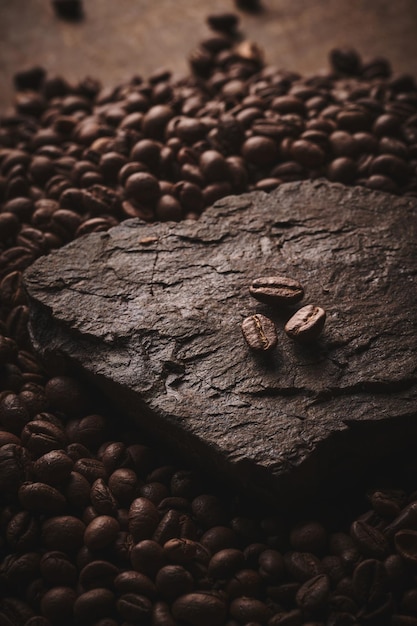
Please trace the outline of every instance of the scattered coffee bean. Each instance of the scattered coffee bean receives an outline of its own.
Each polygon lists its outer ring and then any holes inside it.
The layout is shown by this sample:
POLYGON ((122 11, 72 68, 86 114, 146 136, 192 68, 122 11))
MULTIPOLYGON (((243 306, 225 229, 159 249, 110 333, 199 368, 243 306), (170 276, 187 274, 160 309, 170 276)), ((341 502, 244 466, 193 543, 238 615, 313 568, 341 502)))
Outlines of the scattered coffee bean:
POLYGON ((298 310, 288 321, 285 326, 285 331, 291 338, 301 342, 306 341, 313 341, 318 338, 323 329, 325 323, 326 315, 325 311, 320 306, 308 305, 298 310))
POLYGON ((251 349, 262 351, 267 351, 273 349, 277 344, 277 334, 274 322, 262 314, 256 314, 246 318, 243 322, 241 326, 244 338, 251 349))
POLYGON ((259 301, 268 304, 287 305, 295 303, 302 299, 304 295, 304 290, 298 281, 291 278, 280 276, 269 276, 254 279, 249 289, 250 294, 259 301))

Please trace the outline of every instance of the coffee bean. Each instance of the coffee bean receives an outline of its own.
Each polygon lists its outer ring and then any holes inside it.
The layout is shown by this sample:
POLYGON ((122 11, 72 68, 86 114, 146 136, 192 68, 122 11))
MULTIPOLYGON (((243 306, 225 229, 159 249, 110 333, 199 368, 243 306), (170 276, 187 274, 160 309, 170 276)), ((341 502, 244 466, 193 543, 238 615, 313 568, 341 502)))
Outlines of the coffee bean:
POLYGON ((209 527, 220 524, 225 520, 225 511, 221 501, 216 496, 209 494, 201 494, 194 498, 191 504, 192 512, 197 521, 204 527, 209 527))
POLYGON ((150 501, 145 498, 136 498, 132 503, 129 510, 129 531, 136 542, 150 538, 154 533, 159 522, 159 515, 157 509, 150 501))
POLYGON ((118 611, 123 618, 132 622, 141 623, 148 621, 151 615, 152 609, 152 603, 147 597, 133 593, 127 593, 129 594, 124 594, 117 600, 117 607, 118 611))
POLYGON ((79 582, 83 589, 86 591, 97 588, 107 588, 112 589, 114 585, 116 577, 118 576, 119 570, 115 565, 107 561, 101 560, 97 560, 89 563, 81 569, 79 577, 79 582))
POLYGON ((395 535, 394 540, 396 549, 400 556, 405 559, 408 563, 415 564, 417 563, 417 531, 413 530, 399 530, 395 535))
POLYGON ((300 283, 294 279, 288 277, 278 276, 268 276, 254 279, 250 286, 249 291, 252 296, 261 302, 268 304, 286 305, 295 303, 302 299, 304 295, 304 290, 300 283))
POLYGON ((44 581, 50 585, 57 586, 74 586, 77 580, 77 569, 65 553, 57 551, 49 551, 44 554, 40 560, 40 571, 44 581))
POLYGON ((156 589, 158 593, 165 600, 172 603, 177 597, 189 593, 193 590, 194 584, 193 578, 189 572, 181 565, 166 565, 160 569, 155 579, 156 589))
POLYGON ((66 499, 57 489, 47 484, 40 482, 28 482, 22 484, 18 492, 19 501, 24 508, 29 511, 40 514, 56 515, 63 512, 67 507, 66 499))
POLYGON ((230 607, 230 612, 233 618, 235 619, 240 623, 246 623, 255 622, 264 623, 273 615, 271 610, 263 601, 253 598, 240 597, 242 598, 237 598, 232 601, 230 607))
POLYGON ((90 484, 85 477, 77 472, 72 471, 65 487, 65 495, 68 502, 73 507, 80 510, 84 509, 90 503, 90 484))
POLYGON ((208 565, 208 572, 209 576, 215 579, 226 579, 230 578, 239 570, 243 569, 245 562, 244 556, 242 551, 232 548, 227 548, 220 551, 213 555, 208 565))
POLYGON ((249 138, 243 143, 241 151, 244 158, 251 163, 259 166, 260 167, 266 167, 271 165, 277 161, 278 157, 278 146, 274 140, 266 137, 258 136, 254 136, 249 138))
POLYGON ((41 482, 54 486, 62 484, 69 477, 73 467, 73 461, 63 450, 53 450, 41 456, 33 463, 33 470, 36 476, 41 482))
POLYGON ((317 557, 310 553, 293 551, 294 552, 289 552, 284 555, 284 560, 286 569, 292 578, 300 582, 304 582, 323 573, 320 561, 317 557))
POLYGON ((270 549, 262 550, 258 558, 259 573, 262 579, 271 584, 276 584, 281 581, 284 575, 285 567, 283 556, 278 551, 270 549))
POLYGON ((106 515, 100 515, 91 521, 85 529, 84 536, 84 543, 90 550, 94 551, 101 550, 111 545, 115 541, 120 528, 117 520, 113 517, 106 515))
POLYGON ((130 553, 130 560, 132 565, 135 570, 152 578, 156 575, 157 572, 166 562, 163 548, 159 544, 152 540, 143 540, 136 544, 132 549, 130 553))
POLYGON ((285 326, 285 331, 291 338, 301 342, 306 341, 313 341, 318 338, 323 329, 326 318, 326 313, 321 307, 313 305, 308 305, 298 310, 288 321, 285 326))
POLYGON ((374 558, 383 558, 387 555, 389 550, 387 541, 384 535, 377 529, 364 522, 359 520, 352 523, 350 531, 351 535, 355 543, 364 556, 374 558))
POLYGON ((95 588, 78 595, 75 601, 73 609, 75 618, 82 623, 96 621, 107 616, 113 612, 115 600, 115 596, 109 589, 103 588, 95 588))
POLYGON ((65 623, 72 619, 74 606, 76 600, 77 594, 72 588, 64 586, 55 586, 46 592, 42 598, 41 603, 41 607, 42 615, 54 624, 65 623))
POLYGON ((276 346, 278 338, 274 322, 262 314, 256 314, 244 319, 241 326, 244 337, 249 347, 254 350, 265 351, 271 350, 276 346))
POLYGON ((174 602, 172 606, 172 614, 175 620, 183 620, 193 626, 210 626, 213 624, 222 624, 226 617, 227 612, 225 602, 215 595, 202 592, 193 592, 179 597, 174 602))
POLYGON ((305 582, 297 592, 296 597, 297 605, 304 611, 311 612, 322 608, 327 601, 330 590, 330 584, 327 575, 321 574, 305 582))
POLYGON ((200 543, 211 553, 214 554, 221 550, 229 548, 236 548, 238 543, 237 537, 233 530, 226 526, 214 526, 205 531, 200 539, 200 543))
POLYGON ((27 511, 20 511, 13 516, 7 524, 6 535, 7 544, 13 549, 13 551, 22 553, 36 548, 39 542, 39 525, 35 518, 27 511))
POLYGON ((71 552, 80 548, 83 544, 83 537, 85 530, 85 526, 77 517, 65 515, 67 516, 60 516, 52 517, 44 521, 42 525, 42 540, 45 546, 51 550, 57 550, 65 552, 71 552))
POLYGON ((360 605, 367 604, 371 606, 377 606, 384 597, 387 590, 387 575, 383 564, 379 561, 375 559, 368 559, 363 561, 355 568, 353 576, 353 587, 356 599, 360 605))

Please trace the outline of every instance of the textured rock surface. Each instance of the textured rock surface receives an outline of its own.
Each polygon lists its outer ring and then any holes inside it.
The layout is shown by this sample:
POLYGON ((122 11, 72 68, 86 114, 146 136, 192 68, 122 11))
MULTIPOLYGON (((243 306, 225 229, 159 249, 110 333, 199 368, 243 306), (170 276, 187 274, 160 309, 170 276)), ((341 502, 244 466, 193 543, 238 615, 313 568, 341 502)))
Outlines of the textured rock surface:
POLYGON ((224 199, 206 212, 200 221, 146 225, 133 219, 106 233, 90 235, 36 262, 25 275, 31 305, 31 330, 35 346, 48 360, 60 354, 85 371, 139 422, 179 450, 208 467, 225 472, 240 485, 264 494, 282 493, 300 496, 313 492, 324 476, 340 477, 402 446, 417 430, 417 288, 417 201, 318 181, 287 184, 269 195, 258 193, 224 199), (288 311, 272 309, 252 299, 247 289, 253 277, 277 273, 298 279, 305 288, 305 298, 288 311), (320 340, 309 346, 298 346, 282 330, 292 311, 311 302, 327 310, 327 322, 320 340), (243 318, 256 312, 273 317, 278 329, 278 346, 271 354, 253 354, 245 343, 240 327, 243 318))

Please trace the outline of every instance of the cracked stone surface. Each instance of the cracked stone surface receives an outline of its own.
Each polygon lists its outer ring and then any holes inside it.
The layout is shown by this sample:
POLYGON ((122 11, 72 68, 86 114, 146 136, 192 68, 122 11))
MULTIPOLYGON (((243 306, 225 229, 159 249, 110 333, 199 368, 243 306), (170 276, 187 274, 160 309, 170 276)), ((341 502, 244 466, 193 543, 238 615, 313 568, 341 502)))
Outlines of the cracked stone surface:
POLYGON ((401 450, 417 432, 417 201, 321 181, 285 184, 269 195, 260 192, 222 199, 196 222, 147 224, 133 219, 109 231, 87 236, 37 261, 24 275, 31 306, 31 331, 34 345, 47 361, 62 356, 89 376, 132 417, 179 452, 247 490, 269 497, 285 495, 295 499, 316 493, 326 476, 335 478, 359 472, 395 450, 401 450), (252 299, 247 288, 254 277, 277 273, 298 279, 305 288, 305 298, 290 309, 273 309, 252 299), (328 315, 322 338, 310 346, 296 345, 283 331, 284 324, 295 309, 310 303, 324 307, 328 315), (278 347, 270 354, 253 354, 245 343, 240 326, 243 319, 257 311, 274 319, 278 330, 278 347))

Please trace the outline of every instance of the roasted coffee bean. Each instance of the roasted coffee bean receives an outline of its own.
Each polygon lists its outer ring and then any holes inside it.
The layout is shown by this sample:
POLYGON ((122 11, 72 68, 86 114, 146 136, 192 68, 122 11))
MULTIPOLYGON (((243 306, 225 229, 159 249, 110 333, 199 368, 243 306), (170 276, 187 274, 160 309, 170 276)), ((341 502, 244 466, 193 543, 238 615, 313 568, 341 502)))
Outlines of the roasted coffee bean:
POLYGON ((22 442, 26 447, 34 456, 38 457, 54 450, 59 450, 65 447, 67 441, 63 430, 44 419, 39 419, 27 423, 23 429, 21 435, 22 442))
POLYGON ((130 560, 132 565, 135 570, 148 576, 153 578, 161 567, 166 563, 163 547, 153 540, 144 540, 134 545, 130 553, 130 560))
POLYGON ((321 562, 316 556, 310 553, 293 551, 295 552, 289 552, 284 555, 285 568, 292 578, 300 582, 304 582, 318 575, 323 573, 321 562))
POLYGON ((239 21, 239 17, 234 13, 222 12, 220 13, 214 13, 207 16, 207 22, 209 26, 212 30, 223 32, 227 34, 232 34, 237 26, 239 21))
POLYGON ((0 489, 3 494, 15 494, 20 486, 26 479, 28 475, 30 457, 25 449, 20 445, 16 443, 7 443, 0 448, 0 489))
POLYGON ((417 531, 413 530, 399 530, 395 535, 394 540, 396 549, 398 553, 405 561, 414 565, 417 563, 417 531))
POLYGON ((13 516, 7 524, 6 535, 7 544, 16 552, 22 553, 26 551, 30 551, 35 548, 39 541, 39 525, 35 518, 27 511, 20 511, 13 516))
POLYGON ((172 614, 175 620, 182 620, 193 626, 210 626, 213 624, 222 624, 226 617, 227 611, 225 602, 214 594, 202 592, 193 592, 179 597, 174 602, 172 606, 172 614))
POLYGON ((164 558, 171 563, 178 564, 189 563, 193 561, 196 561, 204 563, 208 563, 210 558, 209 552, 205 549, 203 545, 193 540, 175 538, 166 542, 163 547, 164 558))
POLYGON ((23 508, 34 513, 42 514, 55 515, 64 512, 67 506, 65 497, 55 488, 47 484, 40 482, 28 482, 22 484, 18 492, 18 498, 23 508))
POLYGON ((119 594, 127 594, 132 593, 146 596, 149 599, 154 600, 156 596, 156 588, 154 583, 148 576, 133 570, 125 570, 117 575, 117 576, 114 580, 114 587, 119 594))
POLYGON ((65 553, 56 551, 45 552, 40 560, 40 571, 44 581, 50 585, 57 586, 74 586, 77 580, 77 569, 65 553))
POLYGON ((96 480, 100 479, 104 479, 106 474, 103 463, 97 459, 93 458, 81 458, 76 461, 74 465, 74 471, 80 474, 92 485, 96 480))
POLYGON ((99 560, 95 560, 84 566, 80 572, 79 579, 79 583, 85 591, 96 588, 106 588, 113 589, 117 577, 119 573, 119 569, 113 564, 107 561, 99 560))
POLYGON ((243 143, 241 151, 242 155, 249 163, 258 165, 260 167, 265 167, 270 166, 278 160, 278 147, 275 141, 267 137, 259 136, 254 136, 249 138, 243 143))
POLYGON ((205 531, 200 539, 200 543, 212 554, 224 549, 231 548, 236 548, 238 545, 238 540, 233 530, 226 526, 214 526, 205 531))
POLYGON ((120 505, 127 505, 129 506, 137 494, 139 486, 137 474, 132 469, 122 468, 114 471, 109 478, 108 482, 108 486, 114 496, 120 505))
POLYGON ((45 386, 45 393, 51 409, 60 412, 66 417, 76 417, 83 413, 88 407, 88 400, 84 391, 79 382, 72 378, 65 376, 58 376, 50 379, 45 386))
POLYGON ((300 283, 294 279, 288 277, 278 276, 269 276, 254 279, 249 287, 249 291, 252 296, 261 302, 268 304, 287 305, 295 303, 302 299, 304 295, 304 290, 300 283))
POLYGON ((306 581, 297 591, 296 598, 297 605, 305 612, 310 612, 315 611, 323 607, 327 602, 330 591, 330 582, 328 576, 324 574, 321 574, 306 581))
POLYGON ((182 565, 168 565, 161 568, 157 574, 155 581, 157 591, 160 596, 167 601, 170 602, 174 601, 177 597, 192 592, 194 585, 194 581, 192 576, 182 565))
POLYGON ((74 606, 77 595, 73 588, 63 586, 55 586, 46 592, 42 598, 41 603, 41 607, 42 615, 52 622, 54 624, 67 623, 72 619, 74 606))
POLYGON ((103 479, 97 479, 92 485, 90 493, 91 503, 99 515, 106 515, 115 516, 117 512, 117 503, 110 489, 105 483, 103 479))
POLYGON ((288 321, 285 325, 285 331, 289 337, 301 342, 307 341, 305 342, 313 341, 318 338, 324 327, 326 316, 326 312, 321 307, 313 305, 307 305, 298 310, 288 321))
POLYGON ((377 529, 362 521, 358 520, 352 523, 350 531, 352 537, 358 548, 365 557, 376 558, 383 558, 388 555, 389 549, 388 543, 384 535, 377 529))
POLYGON ((128 526, 134 540, 137 542, 151 537, 155 531, 159 522, 159 516, 158 511, 151 501, 150 501, 145 498, 137 498, 132 503, 129 510, 128 526))
POLYGON ((104 515, 100 515, 92 520, 85 529, 84 536, 84 544, 91 550, 101 550, 109 546, 115 541, 120 528, 116 519, 110 516, 104 515))
POLYGON ((40 556, 35 552, 28 552, 21 555, 9 555, 4 558, 0 567, 0 579, 8 587, 20 587, 27 586, 39 573, 39 566, 40 556))
POLYGON ((245 564, 244 556, 242 551, 232 548, 227 548, 216 553, 210 560, 208 566, 208 575, 214 579, 227 579, 232 577, 235 573, 243 568, 245 564))
POLYGON ((33 463, 33 471, 39 481, 53 486, 62 484, 70 476, 73 466, 73 461, 63 450, 53 450, 41 456, 33 463))
POLYGON ((86 478, 77 472, 72 471, 68 480, 65 486, 65 495, 68 502, 73 507, 80 510, 84 509, 90 503, 90 484, 86 478))
POLYGON ((270 584, 276 584, 281 581, 284 575, 285 565, 282 555, 277 551, 272 549, 263 550, 259 555, 258 560, 259 573, 262 579, 266 581, 270 584))
POLYGON ((74 617, 81 623, 96 621, 109 615, 112 614, 115 602, 115 596, 109 589, 103 588, 95 588, 78 595, 73 606, 74 617))
POLYGON ((122 594, 117 601, 117 609, 122 618, 131 622, 140 623, 148 622, 152 612, 152 602, 145 596, 133 593, 122 594))
POLYGON ((254 350, 261 351, 267 351, 273 349, 277 344, 278 339, 274 322, 267 317, 261 314, 255 314, 248 317, 243 321, 241 326, 243 335, 249 347, 254 350))
POLYGON ((240 623, 265 623, 272 615, 272 610, 263 602, 258 599, 241 597, 233 600, 230 606, 230 612, 233 618, 234 618, 240 623))
POLYGON ((79 549, 83 544, 83 537, 85 530, 85 526, 77 517, 65 515, 67 516, 60 516, 52 517, 44 521, 42 525, 42 540, 44 545, 51 550, 58 550, 67 553, 79 549))

